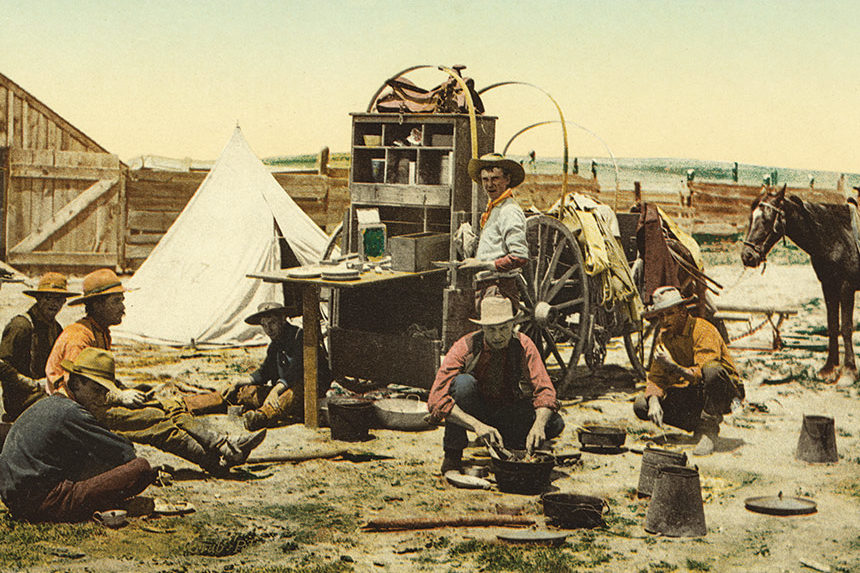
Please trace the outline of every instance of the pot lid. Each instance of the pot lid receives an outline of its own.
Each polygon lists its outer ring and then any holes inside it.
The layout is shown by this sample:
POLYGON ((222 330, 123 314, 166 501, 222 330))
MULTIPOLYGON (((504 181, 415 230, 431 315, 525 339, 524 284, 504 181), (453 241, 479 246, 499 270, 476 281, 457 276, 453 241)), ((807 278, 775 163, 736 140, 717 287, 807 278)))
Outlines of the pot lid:
POLYGON ((479 477, 461 474, 455 470, 450 470, 444 474, 445 479, 455 487, 466 489, 491 489, 491 482, 479 477))
POLYGON ((752 497, 745 500, 745 506, 748 510, 760 513, 775 515, 799 515, 815 513, 817 509, 816 503, 810 499, 788 496, 783 496, 780 491, 777 496, 772 496, 752 497))
POLYGON ((514 530, 507 531, 497 534, 497 538, 501 540, 513 543, 530 543, 559 545, 564 542, 568 534, 561 532, 553 532, 545 530, 514 530))

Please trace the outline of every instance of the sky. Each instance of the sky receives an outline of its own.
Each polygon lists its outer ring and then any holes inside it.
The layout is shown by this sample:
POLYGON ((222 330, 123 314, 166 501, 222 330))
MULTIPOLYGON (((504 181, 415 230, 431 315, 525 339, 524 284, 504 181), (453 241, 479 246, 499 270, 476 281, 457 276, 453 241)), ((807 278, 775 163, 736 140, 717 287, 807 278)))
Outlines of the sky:
MULTIPOLYGON (((851 142, 860 128, 860 59, 857 25, 860 20, 860 1, 701 1, 399 0, 258 1, 0 0, 0 71, 124 161, 145 154, 206 160, 217 158, 238 122, 252 148, 260 157, 349 150, 350 112, 365 112, 371 98, 386 79, 411 66, 463 64, 479 89, 503 81, 527 82, 539 87, 509 86, 488 90, 483 99, 489 115, 498 116, 495 148, 500 150, 517 131, 534 123, 560 117, 545 91, 557 101, 569 123, 569 155, 632 157, 673 157, 860 173, 860 155, 851 142)), ((565 145, 558 123, 531 130, 511 142, 510 153, 560 158, 565 145)), ((445 73, 432 68, 407 77, 429 89, 445 80, 445 73)))

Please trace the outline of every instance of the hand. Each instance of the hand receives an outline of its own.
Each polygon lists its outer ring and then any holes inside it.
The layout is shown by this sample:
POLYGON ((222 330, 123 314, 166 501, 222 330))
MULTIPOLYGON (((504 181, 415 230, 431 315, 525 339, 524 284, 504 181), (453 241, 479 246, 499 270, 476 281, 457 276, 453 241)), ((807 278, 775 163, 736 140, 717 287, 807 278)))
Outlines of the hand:
POLYGON ((526 442, 526 451, 530 454, 543 443, 546 437, 545 432, 545 424, 534 424, 527 435, 526 442))
POLYGON ((272 409, 276 409, 280 396, 281 392, 284 388, 280 384, 276 384, 271 390, 266 397, 264 401, 263 405, 268 407, 272 409))
POLYGON ((663 410, 658 398, 655 396, 651 396, 649 399, 649 403, 648 416, 651 421, 658 426, 662 428, 663 416, 663 410))
POLYGON ((115 400, 121 405, 130 408, 137 408, 142 406, 146 400, 146 395, 141 391, 134 389, 127 389, 123 390, 119 390, 115 395, 115 400))
POLYGON ((477 435, 478 440, 490 445, 496 445, 504 447, 503 441, 501 435, 496 428, 486 424, 480 423, 476 423, 473 428, 477 435))
POLYGON ((661 343, 655 350, 654 355, 654 359, 662 365, 668 367, 676 365, 669 352, 661 343))

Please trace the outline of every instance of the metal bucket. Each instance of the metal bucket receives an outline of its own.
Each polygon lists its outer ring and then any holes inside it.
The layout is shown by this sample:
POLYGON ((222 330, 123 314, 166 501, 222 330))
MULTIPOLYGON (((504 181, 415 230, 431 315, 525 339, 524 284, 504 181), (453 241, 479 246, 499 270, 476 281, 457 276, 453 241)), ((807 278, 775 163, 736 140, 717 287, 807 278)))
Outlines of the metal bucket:
POLYGON ((664 466, 659 469, 652 497, 646 515, 645 530, 651 533, 656 533, 671 537, 694 537, 703 536, 707 534, 698 469, 676 466, 664 466))
POLYGON ((542 494, 541 499, 545 516, 555 525, 566 528, 591 528, 604 526, 603 513, 607 506, 602 498, 590 496, 559 492, 553 492, 542 494))
POLYGON ((363 399, 349 398, 330 398, 327 403, 328 409, 328 419, 332 439, 351 442, 368 440, 370 436, 368 431, 373 421, 374 412, 372 401, 363 399))
POLYGON ((676 452, 657 448, 647 447, 643 450, 637 493, 639 497, 650 497, 660 468, 668 465, 679 466, 686 466, 687 462, 686 454, 682 452, 676 452))
POLYGON ((795 457, 800 460, 815 463, 829 463, 838 462, 838 455, 836 446, 834 418, 816 415, 804 415, 795 457))

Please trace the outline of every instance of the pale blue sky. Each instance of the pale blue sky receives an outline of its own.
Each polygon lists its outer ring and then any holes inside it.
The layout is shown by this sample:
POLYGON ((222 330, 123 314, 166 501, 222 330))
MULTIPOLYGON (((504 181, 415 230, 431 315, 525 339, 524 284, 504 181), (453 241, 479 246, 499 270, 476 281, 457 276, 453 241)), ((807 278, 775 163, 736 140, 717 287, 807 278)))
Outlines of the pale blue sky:
MULTIPOLYGON (((847 1, 711 1, 472 1, 184 2, 0 0, 0 70, 122 159, 145 153, 212 160, 219 154, 237 120, 259 156, 316 152, 325 144, 335 151, 348 151, 350 112, 364 111, 371 96, 386 77, 414 64, 464 64, 479 87, 509 79, 540 85, 559 101, 567 117, 599 134, 617 156, 715 159, 776 166, 860 172, 860 155, 852 144, 860 125, 860 54, 857 44, 860 3, 847 1)), ((531 123, 558 118, 548 99, 536 90, 511 86, 489 92, 484 99, 489 113, 499 116, 496 146, 501 149, 512 134, 531 123)), ((540 156, 561 156, 562 146, 558 126, 535 129, 517 140, 510 151, 522 154, 534 148, 540 156)), ((580 130, 570 133, 571 155, 604 155, 602 145, 580 130)), ((411 76, 428 88, 445 79, 441 71, 411 76)))

